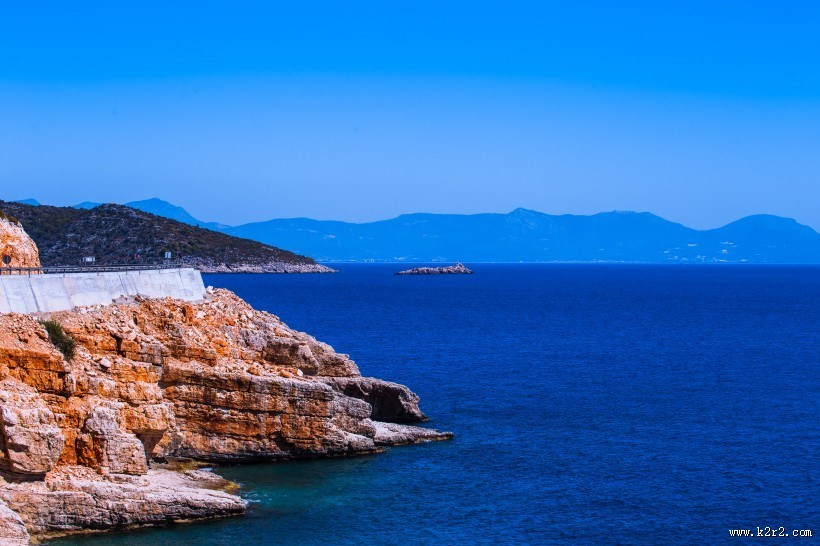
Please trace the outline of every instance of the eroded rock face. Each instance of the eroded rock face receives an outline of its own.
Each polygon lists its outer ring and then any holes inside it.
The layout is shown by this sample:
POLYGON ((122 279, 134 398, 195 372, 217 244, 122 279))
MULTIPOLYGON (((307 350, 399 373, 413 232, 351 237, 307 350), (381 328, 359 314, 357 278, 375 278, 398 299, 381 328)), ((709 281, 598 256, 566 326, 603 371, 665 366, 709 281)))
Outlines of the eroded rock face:
POLYGON ((19 515, 32 535, 68 532, 90 527, 100 529, 242 513, 243 501, 227 493, 202 492, 202 476, 167 487, 170 477, 152 468, 152 462, 184 457, 213 462, 238 462, 379 452, 384 446, 449 438, 452 434, 380 421, 415 422, 426 419, 418 407, 418 397, 404 386, 361 376, 355 362, 305 333, 292 330, 273 315, 255 310, 229 291, 217 290, 200 304, 171 300, 143 300, 120 305, 88 307, 50 315, 78 342, 75 357, 70 363, 49 343, 41 325, 32 316, 0 314, 0 466, 9 482, 0 486, 0 499, 19 515), (94 503, 111 507, 101 512, 88 509, 94 503))
MULTIPOLYGON (((141 477, 122 475, 108 479, 85 467, 65 466, 48 475, 44 481, 5 484, 0 490, 0 500, 16 513, 30 533, 55 535, 87 530, 105 530, 125 528, 141 525, 157 525, 189 520, 222 517, 241 514, 245 509, 245 503, 234 495, 210 488, 208 479, 194 475, 158 469, 149 471, 141 477)), ((0 533, 2 529, 2 511, 0 511, 0 533)))
POLYGON ((32 267, 36 268, 40 267, 39 252, 37 246, 20 225, 15 222, 0 218, 0 267, 21 267, 25 268, 32 267))
POLYGON ((29 475, 43 475, 54 468, 62 451, 65 441, 63 434, 57 425, 53 413, 35 389, 15 379, 7 378, 0 382, 0 468, 15 473, 29 475))
POLYGON ((372 407, 371 418, 379 421, 398 422, 417 422, 426 421, 427 417, 418 409, 419 397, 407 388, 406 386, 373 378, 355 377, 333 377, 323 378, 323 381, 347 396, 363 400, 372 407))
POLYGON ((30 536, 28 531, 21 517, 7 506, 4 502, 0 501, 0 544, 7 546, 25 546, 29 544, 30 536))

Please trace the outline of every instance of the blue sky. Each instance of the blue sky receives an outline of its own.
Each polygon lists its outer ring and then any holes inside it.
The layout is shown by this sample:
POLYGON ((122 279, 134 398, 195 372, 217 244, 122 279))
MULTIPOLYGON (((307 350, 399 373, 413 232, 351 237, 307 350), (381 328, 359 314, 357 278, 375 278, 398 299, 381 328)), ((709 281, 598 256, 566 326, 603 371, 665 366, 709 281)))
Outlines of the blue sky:
POLYGON ((509 2, 194 2, 113 4, 49 2, 6 4, 0 13, 0 199, 37 198, 45 203, 65 205, 87 200, 120 202, 157 196, 181 205, 201 219, 234 223, 294 216, 361 221, 386 218, 408 212, 506 212, 520 206, 552 213, 591 213, 607 210, 647 210, 698 228, 716 227, 744 215, 764 212, 789 216, 820 230, 820 3, 762 1, 739 2, 509 2))

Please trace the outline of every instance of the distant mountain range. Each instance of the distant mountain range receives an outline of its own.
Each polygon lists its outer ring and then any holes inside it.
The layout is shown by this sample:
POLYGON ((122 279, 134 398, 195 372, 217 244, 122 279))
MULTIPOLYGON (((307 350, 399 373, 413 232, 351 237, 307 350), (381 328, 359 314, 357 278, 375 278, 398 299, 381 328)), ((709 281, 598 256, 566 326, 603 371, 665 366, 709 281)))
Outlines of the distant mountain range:
POLYGON ((313 257, 320 261, 353 260, 442 262, 599 262, 702 263, 742 262, 767 263, 820 263, 820 234, 790 219, 764 215, 748 217, 718 229, 698 231, 648 213, 612 212, 587 216, 565 215, 556 216, 518 208, 509 214, 454 215, 410 214, 386 221, 358 224, 301 219, 275 220, 229 228, 226 232, 242 237, 282 246, 313 257))
MULTIPOLYGON (((125 206, 184 223, 186 224, 216 231, 220 231, 231 226, 212 222, 203 222, 195 218, 183 208, 157 198, 153 198, 145 200, 134 201, 122 204, 125 206)), ((73 206, 74 208, 91 210, 101 205, 102 203, 86 201, 73 206)), ((36 200, 30 199, 18 202, 27 204, 40 205, 36 200)))
POLYGON ((153 198, 145 200, 137 201, 126 203, 123 205, 146 212, 178 221, 189 225, 196 226, 217 231, 221 231, 230 226, 214 222, 204 222, 195 218, 183 208, 172 204, 157 198, 153 198))
MULTIPOLYGON (((134 201, 122 204, 125 206, 184 223, 189 225, 202 227, 208 229, 219 231, 230 226, 213 222, 203 222, 195 218, 191 215, 183 208, 157 198, 153 198, 145 200, 134 201)), ((79 209, 91 210, 98 207, 104 203, 86 201, 72 206, 72 208, 79 209)), ((34 206, 40 206, 41 204, 37 199, 30 198, 16 201, 14 203, 24 204, 34 206)))
MULTIPOLYGON (((767 215, 749 216, 717 229, 695 230, 649 213, 609 212, 590 215, 551 215, 520 208, 508 214, 449 215, 445 214, 406 214, 393 219, 368 223, 311 220, 306 218, 280 219, 234 226, 199 221, 182 208, 157 198, 125 204, 130 207, 185 223, 272 245, 328 262, 352 261, 423 262, 632 262, 659 263, 820 263, 820 233, 791 219, 767 215)), ((88 209, 89 202, 76 206, 88 209)))

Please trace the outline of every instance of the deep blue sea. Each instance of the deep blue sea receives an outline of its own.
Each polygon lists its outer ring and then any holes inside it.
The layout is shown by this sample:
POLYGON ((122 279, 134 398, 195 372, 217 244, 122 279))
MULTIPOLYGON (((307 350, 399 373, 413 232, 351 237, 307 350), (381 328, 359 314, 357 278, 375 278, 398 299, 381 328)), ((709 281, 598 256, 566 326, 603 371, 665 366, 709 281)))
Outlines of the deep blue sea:
POLYGON ((206 284, 231 289, 258 308, 275 313, 293 327, 309 332, 355 358, 363 373, 406 384, 419 394, 432 427, 456 432, 454 441, 397 448, 376 456, 217 468, 219 473, 239 483, 252 505, 244 518, 60 541, 53 544, 133 545, 408 544, 742 544, 728 535, 729 528, 780 527, 813 530, 814 539, 757 539, 751 543, 809 543, 820 537, 820 267, 563 265, 476 265, 471 276, 396 277, 397 265, 341 265, 336 275, 205 275, 206 284))

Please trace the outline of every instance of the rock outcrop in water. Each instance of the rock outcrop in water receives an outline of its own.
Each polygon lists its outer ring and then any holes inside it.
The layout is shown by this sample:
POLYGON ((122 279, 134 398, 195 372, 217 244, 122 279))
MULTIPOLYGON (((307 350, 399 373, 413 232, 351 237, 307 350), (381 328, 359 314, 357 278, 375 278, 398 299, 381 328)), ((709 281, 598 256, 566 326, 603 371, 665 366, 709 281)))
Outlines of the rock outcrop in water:
POLYGON ((175 472, 161 464, 178 459, 218 462, 239 462, 374 453, 390 445, 446 439, 453 435, 405 424, 425 420, 416 395, 401 385, 361 376, 355 362, 308 335, 291 329, 273 315, 256 310, 229 291, 216 290, 200 303, 140 299, 119 305, 87 307, 49 315, 76 341, 75 357, 69 361, 51 344, 37 317, 15 314, 0 315, 0 540, 4 544, 26 544, 30 538, 90 530, 105 530, 242 514, 246 503, 225 489, 226 483, 212 473, 199 471, 175 472))
POLYGON ((474 272, 458 261, 455 265, 443 267, 420 267, 402 271, 396 273, 396 275, 428 275, 451 274, 471 274, 474 272))

